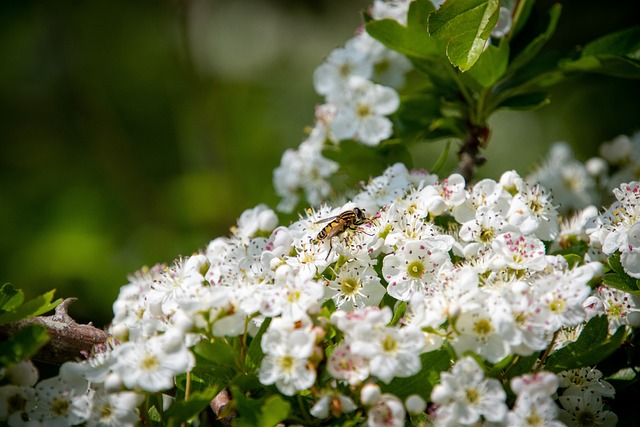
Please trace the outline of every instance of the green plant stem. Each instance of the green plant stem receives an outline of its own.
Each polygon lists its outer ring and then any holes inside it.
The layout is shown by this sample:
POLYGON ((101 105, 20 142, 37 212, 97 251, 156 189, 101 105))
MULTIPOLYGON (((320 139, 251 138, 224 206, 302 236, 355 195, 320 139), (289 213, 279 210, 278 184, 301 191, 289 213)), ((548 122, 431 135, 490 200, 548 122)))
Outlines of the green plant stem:
POLYGON ((449 66, 445 66, 445 68, 449 74, 451 74, 452 78, 466 102, 469 106, 473 105, 473 97, 464 84, 460 79, 458 73, 453 67, 449 66))
POLYGON ((300 410, 303 416, 305 421, 305 425, 309 426, 313 424, 313 422, 307 410, 301 395, 298 392, 297 397, 297 399, 300 410))
POLYGON ((548 345, 543 354, 540 358, 533 372, 537 372, 541 370, 543 366, 550 354, 557 338, 559 331, 556 331, 553 336, 551 343, 548 345))
POLYGON ((448 156, 451 145, 453 140, 452 139, 448 139, 447 141, 444 149, 434 165, 432 167, 430 170, 431 173, 437 174, 444 165, 448 156))
MULTIPOLYGON (((516 5, 513 12, 512 19, 512 24, 511 28, 513 29, 517 24, 524 9, 525 3, 526 5, 526 0, 516 0, 516 5)), ((509 31, 509 33, 505 36, 505 40, 508 41, 512 38, 513 31, 509 31)))
POLYGON ((507 367, 502 371, 498 377, 499 380, 502 381, 505 379, 509 371, 521 360, 521 356, 519 355, 515 355, 515 356, 511 361, 507 367))
POLYGON ((186 376, 185 393, 185 398, 184 396, 185 401, 189 399, 190 394, 191 382, 191 372, 187 372, 186 376))

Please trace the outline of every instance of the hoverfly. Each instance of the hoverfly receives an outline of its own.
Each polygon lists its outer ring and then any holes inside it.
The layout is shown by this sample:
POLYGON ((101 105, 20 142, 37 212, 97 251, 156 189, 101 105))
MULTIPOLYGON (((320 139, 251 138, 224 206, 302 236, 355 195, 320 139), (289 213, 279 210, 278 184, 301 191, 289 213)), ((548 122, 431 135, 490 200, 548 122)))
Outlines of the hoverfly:
POLYGON ((328 238, 330 249, 327 255, 327 259, 332 249, 332 238, 341 234, 347 230, 357 230, 359 226, 369 221, 365 214, 364 210, 356 207, 354 209, 345 211, 335 216, 323 219, 315 223, 318 224, 328 222, 330 223, 322 228, 315 239, 316 242, 320 242, 328 238))

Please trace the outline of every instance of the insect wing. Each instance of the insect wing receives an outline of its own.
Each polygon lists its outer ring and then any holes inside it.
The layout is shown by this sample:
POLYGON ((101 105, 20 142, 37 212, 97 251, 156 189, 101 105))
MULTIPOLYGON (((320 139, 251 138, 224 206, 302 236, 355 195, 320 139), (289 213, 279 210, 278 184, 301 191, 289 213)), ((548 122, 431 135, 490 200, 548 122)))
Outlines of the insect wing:
POLYGON ((329 222, 334 220, 338 218, 341 215, 336 215, 331 217, 325 218, 315 222, 314 224, 317 224, 329 222))

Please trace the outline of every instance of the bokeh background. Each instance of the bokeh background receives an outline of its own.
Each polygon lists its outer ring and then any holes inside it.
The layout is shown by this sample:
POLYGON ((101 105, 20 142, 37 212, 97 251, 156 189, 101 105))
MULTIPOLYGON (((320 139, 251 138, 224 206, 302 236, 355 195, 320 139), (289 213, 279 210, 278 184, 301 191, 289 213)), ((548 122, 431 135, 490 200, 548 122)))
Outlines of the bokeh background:
MULTIPOLYGON (((313 124, 314 106, 322 100, 313 92, 312 71, 333 48, 343 44, 362 21, 360 13, 370 1, 300 0, 44 1, 5 1, 0 7, 0 280, 24 289, 29 298, 56 287, 58 296, 80 298, 70 311, 78 320, 104 326, 112 317, 111 304, 129 274, 142 267, 193 253, 217 236, 225 235, 243 210, 264 202, 274 207, 278 202, 270 180, 284 150, 298 145, 304 137, 304 127, 313 124)), ((597 153, 597 144, 621 133, 630 133, 640 128, 640 88, 637 83, 589 75, 554 89, 552 105, 534 113, 498 113, 493 121, 493 138, 481 176, 495 176, 504 169, 516 169, 525 173, 553 141, 565 140, 585 159, 597 153)), ((567 3, 559 32, 551 47, 563 48, 582 43, 608 31, 637 23, 631 1, 618 2, 603 16, 603 3, 591 1, 567 3)), ((413 148, 417 166, 430 167, 443 144, 431 144, 413 148)))

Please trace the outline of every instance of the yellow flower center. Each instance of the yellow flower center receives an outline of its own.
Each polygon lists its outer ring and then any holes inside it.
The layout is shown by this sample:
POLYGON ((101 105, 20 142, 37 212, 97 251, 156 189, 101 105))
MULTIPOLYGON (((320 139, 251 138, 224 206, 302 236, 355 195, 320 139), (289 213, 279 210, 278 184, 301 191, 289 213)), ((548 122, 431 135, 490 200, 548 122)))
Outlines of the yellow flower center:
POLYGON ((474 325, 474 330, 477 335, 481 336, 485 336, 491 333, 493 328, 491 322, 487 319, 479 319, 474 325))
POLYGON ((421 278, 424 272, 425 268, 423 264, 419 261, 414 261, 408 265, 407 270, 408 274, 413 278, 417 278, 415 279, 421 278))
POLYGON ((352 295, 357 293, 360 287, 360 285, 357 279, 353 278, 347 278, 341 280, 341 291, 346 295, 352 295))

